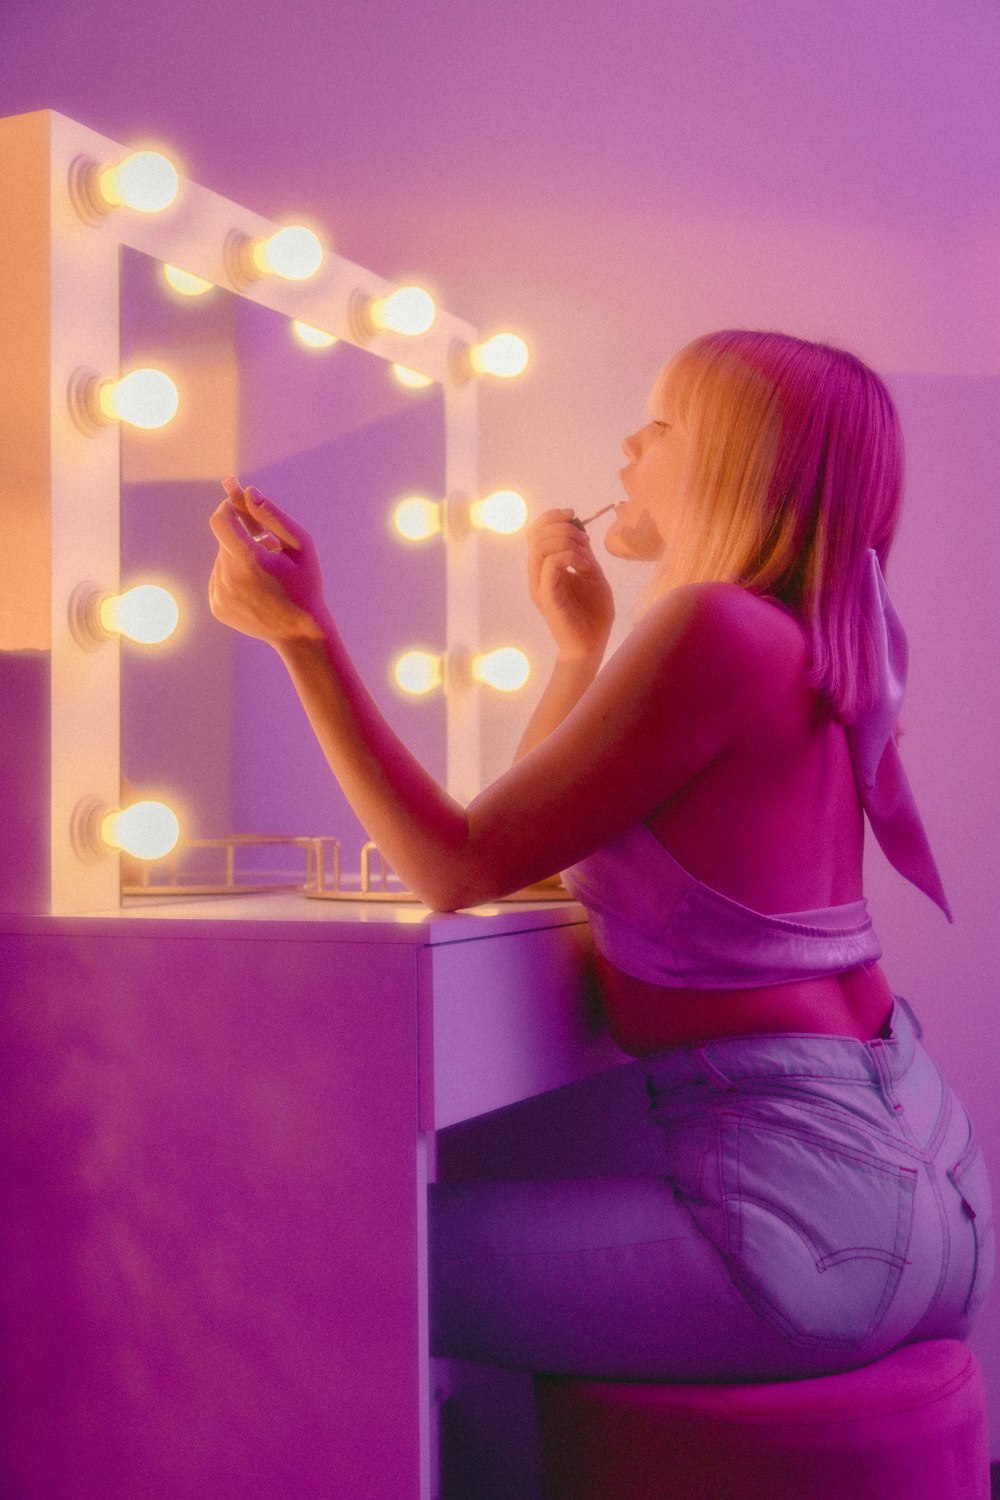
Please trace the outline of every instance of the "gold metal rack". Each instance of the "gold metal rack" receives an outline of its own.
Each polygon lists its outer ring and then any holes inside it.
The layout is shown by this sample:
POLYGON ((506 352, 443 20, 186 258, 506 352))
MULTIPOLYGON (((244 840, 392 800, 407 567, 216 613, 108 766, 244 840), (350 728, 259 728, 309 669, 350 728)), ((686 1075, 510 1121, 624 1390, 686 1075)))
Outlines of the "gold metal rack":
POLYGON ((123 894, 127 896, 256 894, 285 889, 295 890, 311 897, 330 900, 416 900, 393 873, 373 843, 367 843, 361 851, 360 874, 354 877, 341 871, 340 843, 335 837, 249 834, 232 834, 220 838, 181 839, 170 854, 157 861, 139 861, 123 856, 123 894), (283 878, 249 880, 236 876, 237 850, 277 846, 299 849, 305 853, 304 873, 283 878), (218 879, 207 881, 191 868, 193 850, 216 850, 222 854, 222 868, 218 879))
MULTIPOLYGON (((340 841, 331 836, 235 834, 217 838, 181 839, 170 854, 158 860, 141 861, 122 855, 123 896, 148 896, 260 894, 277 890, 295 890, 313 900, 419 902, 419 898, 405 887, 372 840, 364 844, 360 852, 360 869, 357 875, 342 871, 340 841), (306 864, 301 877, 252 881, 236 878, 236 852, 241 849, 278 846, 303 850, 306 864), (192 850, 216 850, 222 853, 221 879, 206 881, 190 868, 192 850)), ((557 875, 502 899, 510 901, 571 900, 557 875)))

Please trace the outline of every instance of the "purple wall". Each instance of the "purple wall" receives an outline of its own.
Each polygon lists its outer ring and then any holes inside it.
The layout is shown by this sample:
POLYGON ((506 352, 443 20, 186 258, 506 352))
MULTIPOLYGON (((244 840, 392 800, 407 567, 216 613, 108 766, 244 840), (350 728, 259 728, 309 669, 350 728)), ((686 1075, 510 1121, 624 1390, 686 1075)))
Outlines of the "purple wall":
MULTIPOLYGON (((192 0, 80 7, 63 0, 8 0, 0 15, 0 98, 4 114, 51 106, 120 140, 162 140, 204 184, 275 217, 295 209, 327 225, 339 251, 390 276, 424 275, 449 309, 487 331, 520 325, 534 344, 534 368, 518 386, 483 393, 482 489, 513 483, 536 506, 598 503, 614 491, 620 436, 633 425, 659 364, 680 342, 712 326, 771 326, 850 345, 891 378, 909 439, 909 506, 891 576, 912 641, 912 680, 905 751, 957 917, 952 929, 872 857, 870 889, 890 980, 918 1006, 932 1045, 972 1109, 994 1163, 1000 1160, 991 1060, 1000 1054, 996 728, 991 689, 996 676, 997 419, 1000 390, 996 100, 1000 95, 1000 10, 992 0, 850 0, 826 10, 781 0, 642 0, 633 6, 491 3, 331 6, 321 0, 215 9, 192 0)), ((490 542, 483 584, 486 644, 511 637, 545 660, 544 636, 529 614, 517 546, 490 542)), ((510 755, 526 706, 491 701, 484 724, 500 770, 510 755)), ((1000 1351, 994 1299, 975 1345, 1000 1408, 1000 1351)), ((612 571, 627 601, 639 581, 621 564, 612 571)), ((370 597, 371 580, 343 574, 342 585, 370 597)))

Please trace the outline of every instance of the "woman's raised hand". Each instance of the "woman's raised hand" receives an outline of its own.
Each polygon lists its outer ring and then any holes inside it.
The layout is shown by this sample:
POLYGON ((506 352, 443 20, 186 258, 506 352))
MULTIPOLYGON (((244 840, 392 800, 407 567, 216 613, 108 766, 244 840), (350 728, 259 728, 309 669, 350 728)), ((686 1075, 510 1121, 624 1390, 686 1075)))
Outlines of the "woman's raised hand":
POLYGON ((595 559, 587 532, 573 521, 573 511, 566 509, 553 509, 543 513, 527 528, 529 590, 532 601, 541 613, 563 659, 576 659, 603 654, 614 619, 613 596, 605 575, 595 559))
POLYGON ((209 603, 214 617, 231 628, 280 648, 283 643, 300 638, 319 638, 330 623, 315 546, 308 532, 253 487, 245 488, 233 477, 222 482, 228 496, 211 516, 210 525, 220 545, 209 583, 209 603))

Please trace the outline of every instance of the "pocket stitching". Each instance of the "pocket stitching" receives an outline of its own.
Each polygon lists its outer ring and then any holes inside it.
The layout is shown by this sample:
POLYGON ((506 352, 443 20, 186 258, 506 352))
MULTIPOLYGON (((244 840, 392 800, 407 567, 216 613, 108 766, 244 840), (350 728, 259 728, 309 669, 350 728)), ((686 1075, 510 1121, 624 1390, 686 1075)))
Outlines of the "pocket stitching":
POLYGON ((797 1327, 783 1310, 760 1288, 752 1287, 743 1275, 742 1256, 743 1221, 742 1204, 754 1202, 789 1225, 809 1247, 819 1273, 847 1259, 876 1259, 888 1266, 881 1296, 863 1336, 870 1339, 880 1325, 897 1290, 904 1265, 912 1227, 914 1193, 918 1173, 913 1167, 887 1162, 854 1148, 832 1145, 822 1137, 806 1131, 779 1127, 746 1118, 740 1113, 722 1111, 719 1118, 719 1154, 720 1187, 725 1209, 726 1243, 730 1265, 751 1297, 788 1337, 803 1344, 850 1347, 856 1340, 829 1335, 811 1334, 797 1327), (897 1206, 894 1245, 892 1252, 872 1247, 853 1247, 821 1257, 811 1236, 783 1210, 743 1189, 741 1148, 744 1132, 755 1131, 784 1138, 790 1135, 828 1153, 870 1167, 894 1179, 900 1190, 897 1206), (727 1187, 723 1165, 722 1134, 727 1124, 735 1138, 736 1192, 727 1187), (735 1198, 736 1212, 730 1210, 735 1198))

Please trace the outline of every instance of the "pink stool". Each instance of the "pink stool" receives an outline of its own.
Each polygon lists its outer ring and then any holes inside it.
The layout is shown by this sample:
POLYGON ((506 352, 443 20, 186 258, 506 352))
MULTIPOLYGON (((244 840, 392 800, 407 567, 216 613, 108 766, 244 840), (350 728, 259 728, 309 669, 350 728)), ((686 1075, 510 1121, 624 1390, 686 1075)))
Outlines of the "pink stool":
POLYGON ((936 1340, 905 1346, 866 1367, 826 1377, 752 1385, 661 1385, 602 1382, 536 1375, 535 1392, 542 1448, 545 1500, 990 1500, 990 1482, 985 1390, 981 1370, 970 1348, 957 1340, 936 1340))

